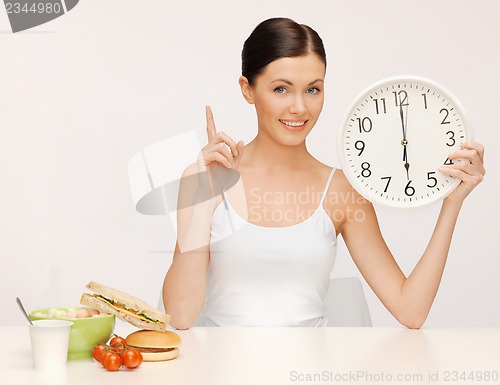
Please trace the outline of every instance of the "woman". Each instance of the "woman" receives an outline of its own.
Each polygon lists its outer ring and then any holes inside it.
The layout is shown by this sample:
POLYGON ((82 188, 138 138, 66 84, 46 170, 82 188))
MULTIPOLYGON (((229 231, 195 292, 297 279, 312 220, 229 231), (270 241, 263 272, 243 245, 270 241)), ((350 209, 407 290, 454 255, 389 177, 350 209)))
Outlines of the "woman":
POLYGON ((326 326, 323 303, 334 261, 337 235, 341 234, 355 263, 366 281, 393 316, 407 328, 420 328, 426 319, 439 286, 456 221, 464 199, 484 178, 483 147, 475 142, 466 142, 450 159, 465 158, 470 162, 457 162, 442 171, 463 181, 444 201, 434 232, 424 253, 409 276, 404 276, 383 239, 373 207, 353 189, 341 170, 336 170, 318 161, 307 150, 305 140, 317 121, 323 105, 326 56, 321 38, 308 26, 300 25, 289 19, 279 18, 267 20, 258 25, 244 44, 242 55, 242 75, 239 80, 242 93, 247 102, 255 106, 258 120, 257 136, 246 146, 217 131, 210 108, 206 110, 208 143, 202 150, 197 163, 186 169, 184 176, 199 175, 194 184, 182 182, 180 192, 178 224, 178 237, 173 262, 165 278, 163 292, 165 309, 171 316, 171 326, 180 329, 189 329, 205 306, 206 325, 303 326, 326 326), (240 181, 225 193, 218 194, 214 171, 222 168, 239 171, 240 181), (208 184, 216 196, 209 200, 197 199, 206 187, 201 176, 206 168, 210 177, 208 184))

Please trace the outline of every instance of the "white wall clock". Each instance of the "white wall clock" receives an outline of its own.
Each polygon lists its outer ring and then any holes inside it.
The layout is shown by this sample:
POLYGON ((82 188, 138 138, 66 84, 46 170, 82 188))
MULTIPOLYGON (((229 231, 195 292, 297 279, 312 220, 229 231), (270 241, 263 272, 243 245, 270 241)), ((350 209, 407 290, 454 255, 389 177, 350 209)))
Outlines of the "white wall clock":
POLYGON ((397 208, 414 208, 423 206, 444 198, 458 185, 460 181, 438 171, 439 165, 451 163, 447 156, 458 149, 466 141, 473 139, 467 124, 464 110, 458 100, 445 88, 432 80, 413 76, 394 76, 374 83, 358 94, 348 108, 344 117, 339 131, 338 152, 341 165, 346 176, 355 189, 371 202, 397 208))

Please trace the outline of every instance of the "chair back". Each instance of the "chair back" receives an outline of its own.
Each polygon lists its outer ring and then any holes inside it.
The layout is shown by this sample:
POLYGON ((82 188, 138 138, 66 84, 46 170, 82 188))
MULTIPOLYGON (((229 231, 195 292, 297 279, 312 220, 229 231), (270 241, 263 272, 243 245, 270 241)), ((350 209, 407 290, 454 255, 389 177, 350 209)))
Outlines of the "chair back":
POLYGON ((330 280, 330 285, 325 299, 326 317, 328 321, 327 326, 362 327, 368 327, 372 326, 371 317, 360 279, 356 277, 348 277, 344 278, 335 278, 330 280))

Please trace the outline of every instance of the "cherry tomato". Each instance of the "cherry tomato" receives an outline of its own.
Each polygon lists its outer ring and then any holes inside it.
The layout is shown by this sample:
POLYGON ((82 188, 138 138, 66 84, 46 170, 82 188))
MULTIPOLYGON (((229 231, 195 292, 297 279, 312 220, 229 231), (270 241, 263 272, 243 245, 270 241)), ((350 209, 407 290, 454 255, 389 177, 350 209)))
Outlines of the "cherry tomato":
POLYGON ((114 344, 116 345, 112 348, 115 349, 118 353, 118 354, 122 355, 127 349, 128 348, 127 345, 119 344, 114 344))
POLYGON ((111 354, 119 354, 114 348, 110 348, 109 345, 106 350, 102 352, 101 357, 99 361, 104 367, 103 361, 106 355, 111 354))
POLYGON ((111 347, 115 347, 119 345, 127 346, 127 343, 125 338, 118 336, 115 335, 109 342, 109 344, 111 347))
POLYGON ((102 359, 101 362, 105 369, 106 369, 110 371, 116 371, 120 368, 122 364, 122 360, 119 354, 118 353, 109 351, 104 354, 102 359))
POLYGON ((107 350, 107 346, 105 344, 101 343, 101 344, 96 345, 92 351, 93 358, 97 361, 100 362, 101 357, 103 353, 107 350))
POLYGON ((128 368, 137 368, 142 363, 143 359, 142 355, 138 350, 134 349, 127 349, 122 353, 121 357, 124 365, 128 368))

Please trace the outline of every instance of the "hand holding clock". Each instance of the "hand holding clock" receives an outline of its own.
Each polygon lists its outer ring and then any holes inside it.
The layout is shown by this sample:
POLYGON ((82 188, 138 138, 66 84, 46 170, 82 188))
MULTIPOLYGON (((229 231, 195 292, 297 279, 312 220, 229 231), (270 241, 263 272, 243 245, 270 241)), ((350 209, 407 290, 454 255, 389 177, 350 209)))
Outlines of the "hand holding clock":
POLYGON ((449 159, 454 162, 453 164, 440 166, 438 170, 441 172, 461 180, 461 182, 458 187, 447 197, 461 204, 463 201, 469 194, 484 178, 486 171, 483 164, 484 156, 484 148, 481 144, 471 141, 462 143, 460 150, 458 150, 449 155, 449 159))
POLYGON ((421 207, 451 195, 449 201, 462 201, 482 179, 484 175, 482 160, 484 151, 482 146, 472 141, 472 135, 467 122, 464 110, 459 102, 446 88, 431 80, 414 76, 395 76, 375 82, 359 93, 347 109, 339 134, 339 155, 343 170, 352 186, 369 201, 397 208, 410 208, 421 207), (412 126, 411 143, 419 152, 416 157, 409 156, 408 123, 412 126), (412 116, 408 118, 408 108, 411 103, 412 116), (405 173, 401 171, 401 151, 405 173))

